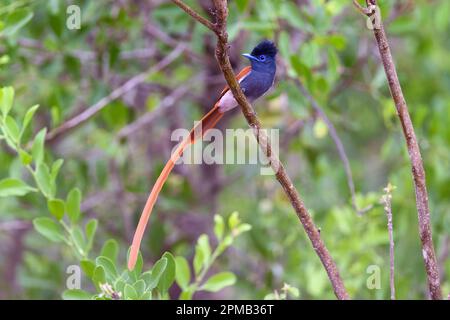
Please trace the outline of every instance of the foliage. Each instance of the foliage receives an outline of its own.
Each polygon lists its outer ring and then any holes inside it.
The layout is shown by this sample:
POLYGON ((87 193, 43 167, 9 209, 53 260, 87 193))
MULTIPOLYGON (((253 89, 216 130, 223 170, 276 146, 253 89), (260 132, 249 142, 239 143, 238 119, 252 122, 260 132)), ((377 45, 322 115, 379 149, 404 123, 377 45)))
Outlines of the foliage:
MULTIPOLYGON (((59 299, 65 289, 68 265, 80 265, 84 274, 81 289, 65 291, 64 299, 272 298, 291 299, 335 298, 327 276, 291 207, 273 176, 261 176, 259 165, 206 165, 178 166, 161 193, 143 243, 139 270, 130 273, 124 269, 127 249, 148 192, 172 150, 170 136, 174 128, 190 128, 214 102, 224 83, 214 60, 214 36, 169 1, 128 1, 4 0, 0 5, 0 239, 0 298, 59 299), (49 133, 104 97, 132 77, 155 66, 180 43, 185 43, 189 49, 163 69, 148 76, 143 83, 111 102, 90 119, 53 140, 47 140, 49 133), (82 16, 81 30, 70 30, 66 25, 68 5, 79 5, 82 16), (235 213, 224 220, 214 212, 236 212, 253 227, 240 222, 235 213), (178 99, 173 91, 185 87, 188 92, 178 99)), ((263 38, 274 39, 279 48, 278 71, 275 89, 255 104, 264 127, 280 129, 280 156, 314 219, 353 299, 389 299, 389 246, 386 218, 379 200, 388 181, 397 187, 392 199, 397 298, 425 299, 426 287, 411 174, 406 149, 371 31, 365 27, 365 20, 352 6, 350 0, 257 0, 230 0, 229 34, 231 42, 230 54, 236 71, 247 62, 239 56, 263 38), (343 167, 326 124, 316 114, 293 80, 299 78, 333 123, 349 157, 360 208, 373 207, 362 216, 354 212, 343 167), (368 267, 380 266, 381 289, 367 288, 368 267)), ((379 1, 398 71, 419 141, 425 166, 432 218, 433 238, 442 270, 444 297, 450 290, 450 262, 445 257, 449 247, 450 119, 449 1, 403 1, 379 1)), ((237 112, 224 119, 220 128, 245 128, 243 117, 237 112)), ((185 2, 209 17, 207 2, 190 0, 185 2)))

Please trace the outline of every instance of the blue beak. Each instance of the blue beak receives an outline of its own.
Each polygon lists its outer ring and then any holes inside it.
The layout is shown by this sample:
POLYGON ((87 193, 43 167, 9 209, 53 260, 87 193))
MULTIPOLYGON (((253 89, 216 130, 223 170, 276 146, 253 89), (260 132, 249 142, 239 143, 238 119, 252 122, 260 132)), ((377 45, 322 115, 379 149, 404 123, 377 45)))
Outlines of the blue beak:
POLYGON ((250 60, 258 61, 258 59, 250 54, 246 53, 241 55, 249 59, 250 60))

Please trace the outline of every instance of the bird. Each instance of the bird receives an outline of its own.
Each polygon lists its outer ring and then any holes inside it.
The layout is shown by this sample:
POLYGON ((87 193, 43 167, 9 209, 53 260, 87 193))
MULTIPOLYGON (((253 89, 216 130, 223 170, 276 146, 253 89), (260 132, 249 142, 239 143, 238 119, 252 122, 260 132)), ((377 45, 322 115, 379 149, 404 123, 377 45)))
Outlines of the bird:
MULTIPOLYGON (((141 242, 150 216, 155 203, 162 188, 169 175, 178 159, 180 158, 187 147, 203 137, 208 130, 214 127, 227 111, 234 109, 239 106, 228 85, 222 91, 212 109, 196 124, 187 137, 183 139, 177 147, 164 167, 153 187, 144 207, 133 238, 128 261, 128 268, 130 271, 134 269, 138 256, 141 242)), ((274 83, 276 71, 276 62, 277 46, 271 41, 267 40, 263 40, 249 53, 241 54, 250 61, 250 65, 243 68, 236 76, 242 90, 248 100, 252 102, 267 93, 274 83)))

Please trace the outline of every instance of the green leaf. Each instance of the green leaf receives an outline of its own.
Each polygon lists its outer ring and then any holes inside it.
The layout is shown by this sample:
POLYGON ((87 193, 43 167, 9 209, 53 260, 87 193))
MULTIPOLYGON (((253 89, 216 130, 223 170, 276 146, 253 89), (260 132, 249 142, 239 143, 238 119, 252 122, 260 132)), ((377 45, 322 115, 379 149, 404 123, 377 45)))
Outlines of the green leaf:
POLYGON ((224 232, 224 221, 223 217, 217 214, 214 217, 214 232, 216 236, 219 241, 222 239, 224 232))
POLYGON ((62 298, 65 300, 89 300, 92 298, 92 294, 80 289, 71 289, 69 290, 65 290, 62 295, 62 298))
POLYGON ((151 291, 147 291, 145 292, 141 295, 139 299, 142 300, 151 300, 152 298, 152 293, 151 291))
POLYGON ((65 210, 65 206, 64 201, 63 201, 60 199, 52 199, 47 201, 47 205, 50 212, 53 215, 59 220, 60 220, 63 218, 65 210))
POLYGON ((86 251, 87 252, 89 252, 92 246, 94 237, 97 229, 98 224, 98 220, 96 219, 92 219, 86 224, 85 228, 85 232, 87 240, 86 251))
POLYGON ((146 286, 146 284, 144 280, 140 279, 141 280, 136 281, 133 285, 137 293, 138 297, 140 297, 144 294, 146 286))
POLYGON ((45 217, 41 217, 39 218, 35 218, 33 221, 34 228, 42 235, 48 239, 54 242, 59 242, 63 240, 64 238, 63 231, 60 225, 53 220, 49 218, 45 217))
POLYGON ((8 15, 5 21, 5 27, 0 33, 2 35, 6 37, 12 36, 13 35, 21 28, 31 20, 33 16, 33 12, 32 12, 28 9, 17 9, 12 12, 12 13, 8 15))
POLYGON ((240 214, 236 211, 232 213, 229 218, 228 221, 229 228, 232 229, 236 228, 240 222, 239 215, 240 214))
POLYGON ((39 108, 39 105, 35 105, 28 109, 28 110, 25 115, 24 118, 20 135, 21 137, 28 126, 38 108, 39 108))
POLYGON ((74 226, 72 232, 72 237, 78 250, 80 254, 80 255, 84 256, 85 254, 85 248, 87 247, 87 243, 84 236, 83 232, 79 226, 74 226))
POLYGON ((318 118, 315 122, 313 130, 314 134, 314 135, 317 139, 321 139, 325 137, 326 136, 328 132, 328 128, 326 124, 323 120, 319 119, 318 118))
POLYGON ((185 291, 189 285, 189 284, 191 277, 190 270, 188 262, 185 258, 181 256, 177 256, 175 259, 176 267, 176 281, 177 283, 183 291, 185 291))
POLYGON ((96 266, 94 262, 90 260, 84 259, 85 260, 81 260, 80 263, 81 268, 86 275, 87 276, 90 278, 92 278, 94 274, 94 271, 96 266))
POLYGON ((93 274, 92 280, 95 286, 99 289, 99 285, 102 284, 106 283, 106 276, 104 268, 101 266, 96 266, 93 274))
POLYGON ((29 165, 32 161, 32 156, 24 150, 20 149, 18 151, 22 164, 26 166, 27 165, 29 165))
POLYGON ((51 179, 52 181, 56 181, 57 176, 62 165, 63 165, 64 161, 63 159, 57 159, 52 165, 50 172, 51 179))
POLYGON ((180 294, 179 299, 180 300, 192 300, 192 298, 193 292, 190 290, 186 290, 188 291, 184 291, 180 294))
POLYGON ((80 215, 81 195, 81 191, 77 188, 73 188, 69 193, 67 197, 66 204, 66 210, 69 217, 72 223, 76 223, 79 219, 80 215))
POLYGON ((13 87, 5 87, 0 89, 0 109, 2 113, 3 116, 6 117, 12 107, 14 99, 14 91, 13 87))
POLYGON ((196 250, 194 258, 194 270, 196 275, 198 275, 203 267, 207 265, 209 261, 211 253, 208 236, 206 234, 202 234, 198 239, 196 247, 196 250))
POLYGON ((234 274, 230 272, 222 272, 217 274, 216 274, 209 278, 206 282, 200 289, 205 291, 216 292, 228 286, 232 285, 236 282, 236 278, 234 274))
POLYGON ((43 161, 44 155, 44 149, 45 137, 47 130, 45 127, 38 132, 33 142, 31 154, 37 166, 38 165, 43 161))
POLYGON ((235 229, 236 231, 235 236, 236 234, 236 236, 240 234, 248 231, 252 229, 252 226, 250 224, 244 223, 242 224, 241 224, 235 229))
POLYGON ((168 252, 165 252, 162 257, 166 259, 167 259, 167 265, 158 283, 157 287, 162 294, 166 293, 169 289, 175 280, 176 269, 176 265, 175 260, 172 254, 168 252))
POLYGON ((35 179, 37 184, 39 188, 46 198, 48 198, 52 199, 54 196, 55 190, 54 185, 51 179, 48 166, 44 163, 40 163, 37 167, 35 174, 35 179))
POLYGON ((16 121, 9 115, 7 115, 5 119, 5 126, 6 132, 11 139, 17 144, 19 143, 20 133, 20 129, 16 121))
POLYGON ((126 284, 124 290, 124 298, 130 300, 137 300, 139 297, 136 291, 132 285, 126 284))
POLYGON ((101 256, 104 256, 108 258, 113 262, 116 262, 119 250, 117 241, 114 240, 114 239, 110 239, 106 241, 102 248, 101 252, 101 256))
POLYGON ((104 268, 107 279, 108 277, 111 281, 111 282, 115 281, 118 276, 118 274, 116 268, 114 264, 109 258, 102 256, 96 258, 96 265, 101 266, 104 268))
POLYGON ((148 290, 152 290, 157 287, 158 283, 166 268, 168 263, 166 258, 160 258, 154 265, 152 269, 151 276, 149 281, 147 284, 147 288, 148 290))
POLYGON ((28 185, 24 182, 18 179, 12 178, 7 178, 0 181, 0 197, 19 196, 23 196, 29 193, 30 192, 34 192, 38 191, 38 190, 28 185))

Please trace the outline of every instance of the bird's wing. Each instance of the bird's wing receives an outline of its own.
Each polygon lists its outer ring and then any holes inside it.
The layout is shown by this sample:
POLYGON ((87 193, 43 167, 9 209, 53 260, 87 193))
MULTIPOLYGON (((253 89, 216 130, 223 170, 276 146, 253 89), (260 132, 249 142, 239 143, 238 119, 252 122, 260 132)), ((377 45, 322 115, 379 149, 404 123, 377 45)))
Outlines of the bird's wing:
MULTIPOLYGON (((236 76, 236 80, 239 82, 249 74, 251 70, 251 66, 246 66, 248 67, 244 67, 236 76)), ((219 100, 228 90, 229 92, 229 87, 227 84, 222 91, 218 99, 219 100)))

